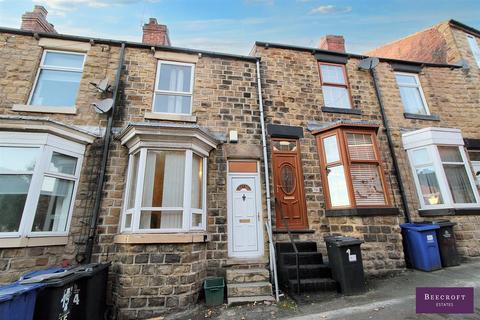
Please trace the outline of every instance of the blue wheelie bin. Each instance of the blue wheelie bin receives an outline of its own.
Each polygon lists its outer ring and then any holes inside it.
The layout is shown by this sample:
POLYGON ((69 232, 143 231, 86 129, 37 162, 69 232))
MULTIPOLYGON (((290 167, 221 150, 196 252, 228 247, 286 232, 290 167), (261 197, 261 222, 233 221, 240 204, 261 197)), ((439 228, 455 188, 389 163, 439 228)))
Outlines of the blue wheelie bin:
POLYGON ((14 283, 0 287, 0 319, 19 320, 29 320, 33 319, 34 312, 37 295, 37 290, 39 290, 45 285, 40 283, 30 284, 25 284, 14 283))
POLYGON ((403 233, 406 238, 405 240, 408 258, 413 267, 413 268, 424 271, 431 271, 441 269, 442 267, 436 235, 436 231, 439 227, 438 225, 432 224, 405 223, 400 225, 404 232, 403 233))

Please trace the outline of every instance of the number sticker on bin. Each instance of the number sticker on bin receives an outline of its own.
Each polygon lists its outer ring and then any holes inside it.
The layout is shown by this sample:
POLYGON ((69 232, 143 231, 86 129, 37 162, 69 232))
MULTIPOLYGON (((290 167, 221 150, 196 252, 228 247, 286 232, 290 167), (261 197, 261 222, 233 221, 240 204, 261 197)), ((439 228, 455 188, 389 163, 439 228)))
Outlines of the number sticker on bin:
POLYGON ((351 253, 350 249, 347 249, 346 252, 348 254, 349 262, 356 262, 357 260, 357 255, 355 254, 349 254, 351 253))
POLYGON ((429 242, 433 242, 434 240, 433 235, 428 235, 426 236, 427 238, 428 243, 429 242))

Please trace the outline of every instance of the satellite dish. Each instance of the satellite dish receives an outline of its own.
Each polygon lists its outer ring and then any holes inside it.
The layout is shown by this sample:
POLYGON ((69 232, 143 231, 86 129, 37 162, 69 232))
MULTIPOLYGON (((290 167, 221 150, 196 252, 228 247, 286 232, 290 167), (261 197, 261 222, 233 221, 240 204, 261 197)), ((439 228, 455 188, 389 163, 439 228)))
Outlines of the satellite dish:
POLYGON ((360 61, 359 68, 363 70, 370 70, 375 68, 379 63, 379 59, 376 57, 369 57, 360 61))
POLYGON ((109 98, 95 102, 91 104, 94 108, 96 112, 101 114, 106 113, 112 108, 113 104, 113 100, 112 98, 109 98))

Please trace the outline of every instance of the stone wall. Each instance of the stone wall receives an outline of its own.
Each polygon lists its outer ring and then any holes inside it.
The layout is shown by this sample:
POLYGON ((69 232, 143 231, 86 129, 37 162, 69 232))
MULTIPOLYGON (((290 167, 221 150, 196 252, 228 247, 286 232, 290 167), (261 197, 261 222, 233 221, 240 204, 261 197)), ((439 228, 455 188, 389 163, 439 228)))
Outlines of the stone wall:
MULTIPOLYGON (((107 117, 96 113, 91 107, 90 103, 100 98, 96 90, 89 89, 89 82, 96 82, 108 76, 111 82, 114 78, 118 62, 119 48, 100 44, 92 45, 87 54, 76 105, 78 113, 74 114, 40 113, 12 111, 12 107, 16 104, 27 104, 34 83, 43 50, 38 44, 40 42, 31 36, 7 33, 0 33, 1 42, 0 49, 0 115, 23 116, 46 118, 71 126, 95 132, 101 131, 105 126, 107 117)), ((86 149, 70 227, 70 231, 67 245, 24 248, 6 248, 0 249, 1 262, 0 267, 1 272, 0 283, 5 283, 17 279, 19 275, 27 271, 63 264, 76 264, 76 257, 81 258, 84 252, 89 223, 94 203, 99 164, 101 157, 100 147, 102 143, 101 139, 97 139, 92 145, 88 145, 86 149)))
MULTIPOLYGON (((386 112, 392 130, 392 134, 395 145, 395 151, 398 159, 411 213, 414 220, 429 220, 418 215, 419 202, 410 166, 402 144, 401 135, 404 131, 432 127, 455 128, 461 129, 463 138, 480 139, 478 115, 477 107, 479 102, 477 96, 472 92, 470 76, 460 69, 429 67, 424 67, 419 75, 420 80, 431 115, 439 116, 439 121, 418 120, 406 119, 403 115, 403 107, 399 91, 395 80, 393 71, 388 64, 381 64, 378 69, 380 87, 384 97, 386 112)), ((449 219, 459 224, 454 229, 460 254, 465 257, 480 256, 479 248, 480 242, 480 214, 470 216, 441 216, 434 219, 449 219)))
POLYGON ((115 263, 112 271, 118 275, 115 279, 112 291, 115 304, 114 314, 120 319, 144 319, 177 312, 190 308, 196 301, 206 275, 206 246, 204 242, 199 244, 160 244, 138 245, 118 245, 113 259, 115 263))
MULTIPOLYGON (((354 107, 363 113, 359 115, 352 115, 322 112, 323 99, 317 62, 311 51, 293 50, 256 46, 256 54, 262 58, 262 76, 267 123, 304 127, 304 138, 299 140, 309 227, 315 233, 305 233, 295 234, 296 239, 316 241, 322 253, 327 254, 323 238, 331 233, 357 237, 365 241, 362 252, 367 275, 374 276, 398 271, 404 268, 403 252, 399 224, 403 222, 401 202, 385 134, 382 125, 381 116, 370 73, 358 69, 359 59, 349 59, 346 67, 354 107), (378 141, 389 191, 389 197, 393 207, 397 207, 401 210, 398 216, 353 217, 325 217, 325 205, 322 187, 318 152, 315 138, 307 128, 308 122, 331 123, 343 119, 357 121, 368 121, 379 125, 378 141), (314 192, 317 187, 321 192, 314 192)), ((276 234, 277 241, 287 241, 287 234, 276 234)))
MULTIPOLYGON (((113 301, 116 315, 121 318, 130 318, 152 316, 187 308, 195 303, 203 280, 208 275, 224 275, 228 258, 227 239, 227 158, 225 148, 229 143, 225 141, 212 151, 208 159, 207 196, 207 233, 210 239, 206 242, 194 244, 122 245, 114 243, 114 238, 119 232, 119 223, 121 215, 128 161, 128 149, 115 140, 111 147, 98 230, 98 243, 94 249, 94 261, 112 260, 113 301), (170 278, 174 275, 186 283, 170 292, 163 292, 160 288, 162 279, 149 273, 153 270, 164 270, 169 269, 164 278, 170 278), (166 258, 177 253, 181 259, 173 263, 173 269, 168 266, 172 263, 167 259, 162 262, 152 256, 164 253, 166 258), (136 272, 134 277, 155 279, 137 286, 135 281, 130 282, 131 272, 136 272)), ((230 130, 237 130, 239 139, 238 145, 257 146, 261 143, 261 136, 256 82, 255 63, 250 60, 204 56, 196 62, 193 92, 193 113, 197 118, 196 124, 212 132, 226 136, 230 130)), ((127 48, 125 58, 125 71, 123 77, 122 103, 115 124, 118 131, 124 128, 128 122, 146 122, 157 123, 162 121, 149 118, 146 114, 151 112, 157 60, 150 49, 127 48)))

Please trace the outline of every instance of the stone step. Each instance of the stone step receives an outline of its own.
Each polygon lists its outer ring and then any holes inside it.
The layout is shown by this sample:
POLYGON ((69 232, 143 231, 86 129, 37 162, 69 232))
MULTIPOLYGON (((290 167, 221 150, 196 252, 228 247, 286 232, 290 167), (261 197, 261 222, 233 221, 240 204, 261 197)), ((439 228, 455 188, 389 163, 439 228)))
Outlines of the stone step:
POLYGON ((261 282, 240 283, 236 284, 227 284, 227 298, 236 297, 242 297, 265 296, 272 296, 272 286, 269 282, 263 281, 261 282))
POLYGON ((275 301, 275 298, 272 296, 266 295, 268 296, 259 296, 239 297, 233 297, 227 298, 227 304, 229 305, 233 305, 249 303, 255 302, 268 301, 275 301))
POLYGON ((259 268, 253 269, 227 269, 226 274, 226 278, 227 284, 243 283, 258 282, 262 282, 269 281, 269 272, 267 269, 259 268))
MULTIPOLYGON (((299 275, 301 279, 320 278, 331 278, 332 275, 331 270, 327 265, 323 264, 311 264, 307 265, 299 265, 299 275)), ((293 279, 297 279, 297 269, 295 265, 291 266, 281 266, 280 271, 282 280, 293 279)))
MULTIPOLYGON (((299 252, 317 252, 317 243, 312 241, 297 241, 299 242, 295 242, 296 247, 299 252)), ((294 252, 293 245, 289 242, 277 242, 276 245, 276 249, 278 253, 289 252, 294 252)))
MULTIPOLYGON (((337 291, 337 284, 335 280, 327 278, 314 278, 312 279, 301 279, 300 286, 301 292, 324 291, 337 291)), ((298 283, 296 279, 289 279, 288 282, 288 289, 292 291, 296 292, 298 287, 298 283)))
MULTIPOLYGON (((321 253, 319 252, 299 252, 299 264, 305 265, 308 264, 320 264, 324 263, 324 259, 321 253)), ((281 266, 286 265, 296 265, 296 254, 293 252, 288 252, 286 253, 280 253, 279 256, 279 263, 281 266)))

